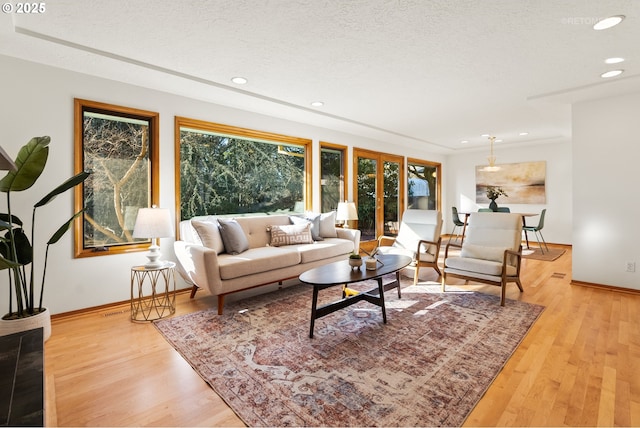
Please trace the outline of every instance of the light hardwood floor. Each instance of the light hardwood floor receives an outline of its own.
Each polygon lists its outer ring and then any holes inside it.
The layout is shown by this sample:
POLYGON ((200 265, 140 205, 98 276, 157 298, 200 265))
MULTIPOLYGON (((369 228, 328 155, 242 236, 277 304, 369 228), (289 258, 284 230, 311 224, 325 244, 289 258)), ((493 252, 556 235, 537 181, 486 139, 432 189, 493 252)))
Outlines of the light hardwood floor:
MULTIPOLYGON (((506 297, 544 305, 546 309, 466 421, 466 426, 640 426, 640 295, 571 285, 571 248, 555 262, 525 260, 522 275, 525 292, 520 294, 514 284, 510 287, 506 297)), ((45 347, 46 385, 46 420, 48 426, 244 426, 237 417, 151 325, 130 322, 128 304, 53 320, 51 338, 45 347)), ((214 299, 200 292, 194 301, 185 293, 178 295, 177 314, 193 312, 215 304, 214 299)), ((500 288, 489 286, 468 286, 481 291, 498 294, 500 288)))

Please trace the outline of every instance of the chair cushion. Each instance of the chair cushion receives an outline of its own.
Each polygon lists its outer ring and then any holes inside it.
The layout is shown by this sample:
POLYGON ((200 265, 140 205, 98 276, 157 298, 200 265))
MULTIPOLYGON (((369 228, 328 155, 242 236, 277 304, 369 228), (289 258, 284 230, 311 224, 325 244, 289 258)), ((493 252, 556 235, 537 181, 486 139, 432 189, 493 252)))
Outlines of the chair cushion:
POLYGON ((220 233, 224 246, 226 252, 233 255, 241 253, 249 249, 249 242, 240 224, 234 219, 217 219, 220 226, 220 233))
POLYGON ((477 245, 471 244, 464 241, 460 255, 461 257, 466 258, 480 259, 498 262, 502 263, 504 259, 504 251, 509 248, 503 247, 496 247, 477 245))
MULTIPOLYGON (((445 260, 445 267, 454 269, 461 272, 466 275, 475 276, 476 274, 494 276, 500 277, 502 273, 502 263, 488 260, 459 257, 450 257, 445 260)), ((516 268, 513 266, 507 265, 507 275, 516 275, 516 268)))

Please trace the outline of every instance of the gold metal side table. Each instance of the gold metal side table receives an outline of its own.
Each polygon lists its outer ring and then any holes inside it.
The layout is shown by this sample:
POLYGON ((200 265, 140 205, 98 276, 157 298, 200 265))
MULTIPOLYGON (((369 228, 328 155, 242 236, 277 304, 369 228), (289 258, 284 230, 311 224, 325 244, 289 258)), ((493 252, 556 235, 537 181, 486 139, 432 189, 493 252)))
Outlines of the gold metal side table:
POLYGON ((156 320, 175 313, 176 283, 174 273, 175 263, 168 262, 164 265, 157 268, 147 268, 144 266, 133 266, 131 269, 131 320, 143 322, 156 320))

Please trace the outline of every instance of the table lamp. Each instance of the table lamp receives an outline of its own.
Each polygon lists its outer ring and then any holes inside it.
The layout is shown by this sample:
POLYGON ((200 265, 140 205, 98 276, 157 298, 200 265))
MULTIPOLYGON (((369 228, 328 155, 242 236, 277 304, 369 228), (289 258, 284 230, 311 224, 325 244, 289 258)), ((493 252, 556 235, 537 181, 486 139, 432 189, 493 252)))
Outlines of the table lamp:
POLYGON ((150 208, 139 208, 136 219, 133 234, 133 238, 144 238, 151 239, 151 243, 147 257, 149 261, 144 268, 155 269, 164 266, 166 262, 159 260, 161 256, 160 248, 157 244, 159 238, 170 237, 173 235, 170 213, 168 209, 154 207, 150 208))
POLYGON ((353 220, 358 220, 358 216, 356 207, 354 202, 350 202, 344 201, 346 202, 339 202, 337 207, 336 220, 339 221, 344 221, 343 228, 348 228, 348 221, 353 220))

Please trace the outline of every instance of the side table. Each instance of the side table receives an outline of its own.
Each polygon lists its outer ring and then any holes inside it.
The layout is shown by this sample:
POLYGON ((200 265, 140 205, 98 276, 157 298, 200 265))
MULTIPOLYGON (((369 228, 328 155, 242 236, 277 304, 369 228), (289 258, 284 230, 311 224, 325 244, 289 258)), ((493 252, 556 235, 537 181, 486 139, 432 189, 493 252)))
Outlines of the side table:
POLYGON ((157 268, 147 268, 144 266, 133 266, 131 269, 131 321, 152 321, 175 313, 176 283, 174 273, 175 263, 168 262, 164 265, 157 268))

